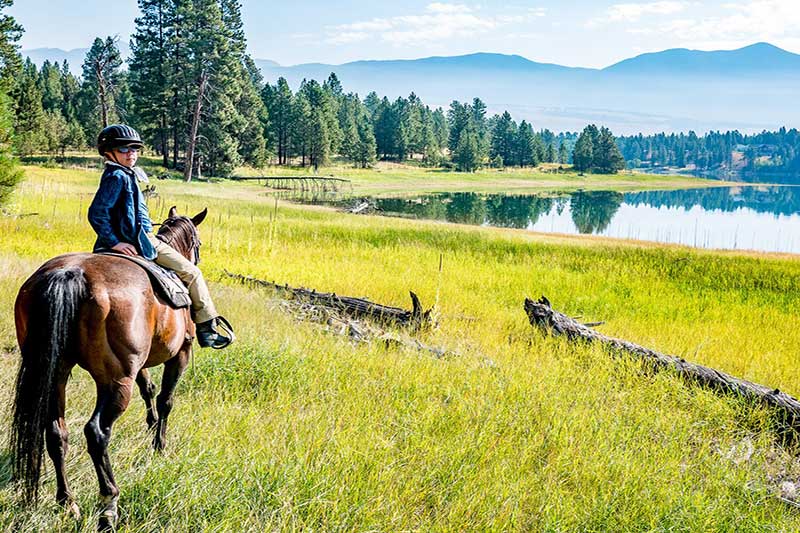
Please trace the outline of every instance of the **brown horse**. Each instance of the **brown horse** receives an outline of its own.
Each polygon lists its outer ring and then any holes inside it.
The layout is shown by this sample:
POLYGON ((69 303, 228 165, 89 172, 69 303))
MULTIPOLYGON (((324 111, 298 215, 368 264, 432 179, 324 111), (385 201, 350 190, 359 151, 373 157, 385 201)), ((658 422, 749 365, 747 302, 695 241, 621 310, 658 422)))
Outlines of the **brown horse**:
MULTIPOLYGON (((21 352, 21 363, 16 383, 11 442, 15 478, 21 481, 25 500, 31 502, 37 499, 44 444, 54 464, 57 484, 56 499, 78 519, 80 511, 72 496, 65 472, 68 433, 64 417, 66 383, 75 364, 89 372, 96 383, 97 398, 95 409, 84 429, 89 453, 97 473, 103 506, 99 528, 114 529, 118 516, 119 489, 114 480, 107 450, 113 424, 128 406, 135 382, 145 402, 147 425, 155 432, 153 444, 156 450, 164 449, 168 416, 172 408, 175 387, 191 356, 195 329, 189 309, 173 309, 154 292, 147 274, 141 267, 123 258, 97 254, 76 253, 58 256, 46 262, 21 287, 15 305, 16 332, 21 352), (164 363, 161 392, 154 401, 156 389, 146 369, 164 363)), ((208 212, 204 210, 191 219, 177 214, 173 206, 157 235, 191 261, 197 263, 200 243, 196 229, 208 212)))

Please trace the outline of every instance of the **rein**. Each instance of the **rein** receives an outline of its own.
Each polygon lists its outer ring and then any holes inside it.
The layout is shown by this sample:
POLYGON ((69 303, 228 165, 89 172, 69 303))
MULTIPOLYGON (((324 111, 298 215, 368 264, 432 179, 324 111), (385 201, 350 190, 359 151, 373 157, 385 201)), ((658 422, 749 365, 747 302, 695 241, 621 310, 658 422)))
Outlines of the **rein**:
POLYGON ((169 217, 160 227, 156 236, 160 240, 185 255, 189 252, 193 252, 194 258, 193 262, 196 266, 200 261, 200 249, 201 243, 199 239, 198 232, 189 218, 183 216, 169 217))

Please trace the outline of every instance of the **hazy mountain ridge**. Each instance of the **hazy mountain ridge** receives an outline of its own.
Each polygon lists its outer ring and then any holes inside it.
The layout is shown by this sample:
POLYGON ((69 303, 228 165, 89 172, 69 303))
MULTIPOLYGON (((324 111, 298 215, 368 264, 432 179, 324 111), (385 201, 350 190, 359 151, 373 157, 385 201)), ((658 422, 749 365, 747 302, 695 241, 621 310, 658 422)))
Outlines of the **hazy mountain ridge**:
MULTIPOLYGON (((546 127, 558 131, 581 129, 588 121, 609 125, 617 134, 648 133, 663 131, 698 131, 736 129, 747 131, 800 126, 800 56, 766 43, 758 43, 735 50, 705 52, 685 49, 673 49, 639 55, 600 69, 573 67, 532 61, 519 55, 480 53, 457 56, 438 56, 408 60, 361 60, 338 65, 316 63, 282 66, 273 61, 255 59, 267 82, 273 83, 282 75, 295 90, 303 79, 323 80, 335 71, 347 91, 355 91, 363 97, 371 91, 394 98, 414 92, 430 105, 447 107, 452 100, 469 100, 477 96, 486 102, 490 113, 510 110, 516 120, 528 119, 538 128, 546 127)), ((44 59, 69 60, 73 71, 78 73, 87 49, 70 50, 40 49, 22 52, 40 64, 44 59), (76 62, 65 55, 73 57, 83 52, 76 62)))
POLYGON ((757 43, 737 50, 719 51, 700 51, 685 49, 671 49, 653 53, 644 54, 627 59, 605 68, 603 72, 645 74, 672 74, 676 73, 700 75, 717 74, 756 74, 782 72, 800 77, 800 55, 789 52, 768 43, 757 43))
POLYGON ((335 71, 346 89, 364 96, 370 91, 393 98, 414 92, 430 105, 447 107, 453 99, 469 100, 478 95, 487 103, 490 112, 511 111, 516 120, 527 119, 535 125, 561 131, 581 129, 588 121, 609 125, 618 134, 645 132, 732 129, 755 131, 800 125, 800 110, 796 104, 800 96, 800 56, 765 43, 760 43, 737 50, 708 52, 676 49, 640 55, 600 69, 569 67, 532 61, 520 56, 484 53, 450 57, 433 57, 414 60, 358 61, 340 65, 306 64, 285 67, 261 66, 265 79, 272 82, 283 75, 295 89, 304 78, 322 80, 335 71))

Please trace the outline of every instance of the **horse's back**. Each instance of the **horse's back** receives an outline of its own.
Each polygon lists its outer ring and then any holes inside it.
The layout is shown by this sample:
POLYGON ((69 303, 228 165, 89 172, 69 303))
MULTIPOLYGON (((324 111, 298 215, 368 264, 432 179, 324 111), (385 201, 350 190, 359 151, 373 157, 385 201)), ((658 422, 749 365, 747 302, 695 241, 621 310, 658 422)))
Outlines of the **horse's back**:
POLYGON ((18 340, 23 341, 27 327, 25 317, 31 314, 31 305, 35 300, 34 293, 41 281, 56 273, 70 271, 81 275, 83 286, 83 296, 77 324, 78 344, 74 362, 93 373, 101 372, 111 359, 116 370, 127 374, 143 366, 153 350, 159 355, 158 360, 165 359, 176 352, 185 338, 187 313, 179 313, 169 308, 156 296, 146 272, 139 266, 123 258, 89 253, 71 253, 54 257, 43 264, 23 285, 18 296, 16 312, 18 340), (101 357, 111 351, 117 358, 101 357))

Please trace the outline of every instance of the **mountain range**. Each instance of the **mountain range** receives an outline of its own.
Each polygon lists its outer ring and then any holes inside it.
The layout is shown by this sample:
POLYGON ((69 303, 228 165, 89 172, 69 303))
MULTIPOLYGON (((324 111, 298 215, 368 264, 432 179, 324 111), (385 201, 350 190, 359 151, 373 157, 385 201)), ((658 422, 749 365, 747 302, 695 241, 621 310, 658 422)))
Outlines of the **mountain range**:
MULTIPOLYGON (((592 122, 608 126, 617 134, 738 129, 749 132, 782 127, 800 127, 800 56, 766 43, 759 43, 736 50, 706 51, 675 49, 639 55, 600 69, 570 67, 532 61, 518 55, 482 53, 448 57, 432 57, 410 60, 384 60, 358 61, 337 65, 314 63, 285 66, 266 60, 255 60, 267 81, 272 83, 283 76, 295 90, 304 78, 322 81, 335 71, 346 91, 355 91, 363 97, 371 91, 394 98, 415 92, 427 105, 447 107, 452 100, 468 101, 477 96, 487 104, 489 114, 508 110, 516 120, 527 119, 537 127, 560 131, 575 131, 592 122)), ((79 55, 79 50, 65 52, 52 49, 22 51, 35 62, 69 59, 73 69, 83 61, 70 59, 79 55)))

